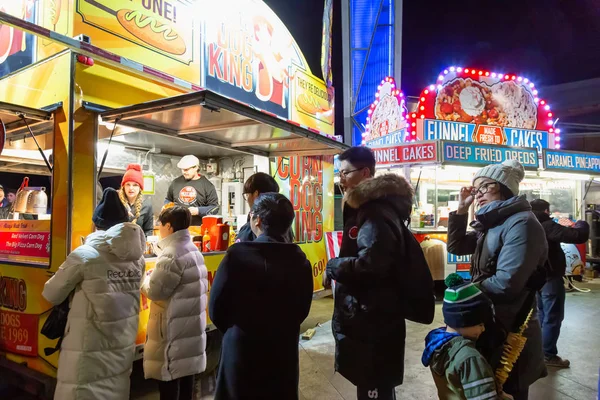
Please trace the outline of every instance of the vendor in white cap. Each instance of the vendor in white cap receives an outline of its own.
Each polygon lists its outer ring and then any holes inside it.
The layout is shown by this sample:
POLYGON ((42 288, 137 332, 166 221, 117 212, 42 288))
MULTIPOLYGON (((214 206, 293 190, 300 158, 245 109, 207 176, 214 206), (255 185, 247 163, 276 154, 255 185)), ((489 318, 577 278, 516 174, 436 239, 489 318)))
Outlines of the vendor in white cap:
POLYGON ((176 166, 182 170, 182 175, 174 180, 169 187, 166 197, 166 202, 172 202, 189 208, 192 215, 192 226, 198 226, 202 224, 202 217, 213 213, 217 210, 219 204, 216 190, 213 184, 204 176, 200 175, 199 170, 200 163, 198 158, 192 155, 185 155, 176 166))

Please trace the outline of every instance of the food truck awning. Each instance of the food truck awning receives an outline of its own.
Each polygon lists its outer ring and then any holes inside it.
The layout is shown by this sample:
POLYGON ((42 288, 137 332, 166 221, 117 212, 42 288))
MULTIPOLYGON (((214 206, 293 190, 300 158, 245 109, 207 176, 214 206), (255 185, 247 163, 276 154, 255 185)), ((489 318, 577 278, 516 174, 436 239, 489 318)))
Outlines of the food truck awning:
POLYGON ((230 151, 235 151, 269 157, 295 155, 331 155, 344 151, 348 146, 311 130, 211 92, 206 90, 172 97, 101 112, 100 116, 102 121, 167 136, 183 138, 221 148, 230 151))
POLYGON ((59 103, 52 105, 43 109, 39 109, 22 106, 4 102, 0 102, 0 118, 4 124, 6 129, 6 137, 7 141, 23 139, 24 137, 29 136, 27 125, 31 128, 34 134, 45 134, 53 129, 53 112, 62 105, 59 103))

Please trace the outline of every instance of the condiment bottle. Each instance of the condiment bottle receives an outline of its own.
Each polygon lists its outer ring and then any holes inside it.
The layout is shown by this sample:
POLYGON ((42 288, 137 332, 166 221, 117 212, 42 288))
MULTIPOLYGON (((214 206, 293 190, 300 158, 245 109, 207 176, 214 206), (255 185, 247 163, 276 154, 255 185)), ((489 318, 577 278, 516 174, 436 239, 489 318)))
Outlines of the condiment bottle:
POLYGON ((235 243, 236 237, 236 235, 235 230, 234 230, 232 225, 230 226, 229 235, 229 246, 231 246, 235 243))
POLYGON ((202 251, 205 252, 209 252, 211 251, 211 247, 210 240, 211 242, 211 237, 208 232, 208 228, 207 230, 206 228, 205 233, 202 239, 202 251))

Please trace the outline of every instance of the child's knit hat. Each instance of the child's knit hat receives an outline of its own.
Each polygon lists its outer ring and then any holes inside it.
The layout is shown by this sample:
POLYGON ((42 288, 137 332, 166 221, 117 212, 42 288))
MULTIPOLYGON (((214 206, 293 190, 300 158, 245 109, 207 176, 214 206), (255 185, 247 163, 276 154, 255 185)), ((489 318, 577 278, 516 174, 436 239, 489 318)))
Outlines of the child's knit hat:
POLYGON ((445 280, 446 288, 442 309, 445 323, 452 328, 462 328, 475 326, 485 322, 493 311, 492 304, 488 297, 482 293, 480 289, 472 283, 464 281, 462 277, 455 273, 451 273, 445 280))

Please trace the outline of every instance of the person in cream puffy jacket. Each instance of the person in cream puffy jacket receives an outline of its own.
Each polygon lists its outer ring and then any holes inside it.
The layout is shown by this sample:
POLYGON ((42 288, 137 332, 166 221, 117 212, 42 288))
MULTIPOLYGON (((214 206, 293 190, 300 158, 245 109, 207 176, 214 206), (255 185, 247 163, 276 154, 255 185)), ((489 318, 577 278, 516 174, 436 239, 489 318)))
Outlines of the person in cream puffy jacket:
POLYGON ((207 272, 202 255, 192 241, 188 229, 192 219, 190 212, 187 208, 176 206, 162 211, 159 217, 159 229, 162 240, 158 243, 156 268, 146 277, 142 287, 142 293, 152 300, 144 356, 144 371, 146 379, 159 380, 160 400, 191 400, 193 395, 194 375, 203 372, 206 367, 205 349, 206 345, 207 293, 208 289, 207 272))
POLYGON ((130 378, 134 357, 140 305, 140 290, 145 264, 143 256, 145 245, 145 234, 137 224, 128 223, 128 214, 120 201, 117 192, 109 188, 104 191, 103 198, 94 213, 93 221, 98 230, 87 237, 84 244, 71 253, 52 278, 45 285, 42 296, 54 305, 60 304, 72 294, 65 333, 60 350, 55 400, 81 399, 122 400, 129 398, 130 378))

